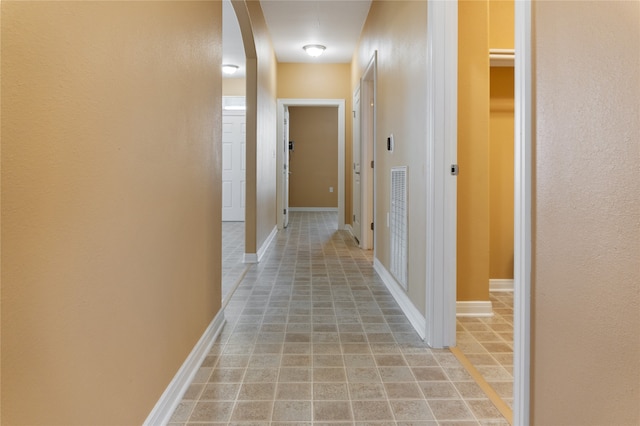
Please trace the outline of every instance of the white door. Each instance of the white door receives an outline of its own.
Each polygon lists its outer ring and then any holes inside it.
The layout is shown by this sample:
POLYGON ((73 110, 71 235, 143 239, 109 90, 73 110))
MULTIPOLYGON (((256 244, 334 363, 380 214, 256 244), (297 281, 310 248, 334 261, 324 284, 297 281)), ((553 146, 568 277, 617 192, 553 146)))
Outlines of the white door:
POLYGON ((283 171, 282 169, 283 177, 283 227, 287 227, 289 218, 289 177, 290 173, 289 168, 290 151, 289 140, 289 111, 287 106, 285 106, 284 111, 283 134, 282 148, 283 150, 283 171))
POLYGON ((222 127, 223 131, 222 140, 222 221, 244 221, 245 217, 246 183, 246 137, 245 114, 236 112, 224 112, 222 127))
POLYGON ((352 230, 354 236, 360 245, 362 239, 362 235, 361 182, 361 150, 360 127, 361 123, 360 118, 360 90, 359 86, 354 94, 353 103, 353 127, 352 125, 353 140, 352 144, 353 148, 353 155, 352 176, 353 188, 352 201, 353 207, 352 230))

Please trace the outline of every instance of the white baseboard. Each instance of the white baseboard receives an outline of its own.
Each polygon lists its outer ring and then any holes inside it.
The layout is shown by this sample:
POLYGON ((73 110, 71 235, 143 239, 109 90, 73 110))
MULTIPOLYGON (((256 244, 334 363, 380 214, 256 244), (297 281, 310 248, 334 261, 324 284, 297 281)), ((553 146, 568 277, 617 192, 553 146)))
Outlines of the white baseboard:
POLYGON ((257 253, 244 253, 243 258, 243 263, 259 263, 262 259, 268 248, 275 237, 278 231, 277 225, 276 227, 275 225, 271 232, 265 241, 259 249, 257 253))
POLYGON ((490 292, 514 292, 514 284, 513 279, 489 279, 489 288, 490 292))
POLYGON ((222 308, 211 322, 182 365, 142 425, 148 426, 163 425, 167 424, 174 411, 181 401, 185 393, 216 339, 220 333, 225 322, 224 311, 222 308))
POLYGON ((350 236, 359 248, 361 246, 360 242, 355 236, 353 232, 353 229, 351 224, 345 224, 344 230, 348 232, 350 236))
POLYGON ((292 212, 338 212, 338 208, 336 207, 289 207, 289 211, 292 212))
POLYGON ((262 245, 258 250, 257 255, 257 262, 260 262, 264 256, 267 250, 274 239, 278 231, 278 230, 277 226, 274 226, 271 232, 262 245))
POLYGON ((493 317, 492 301, 456 301, 456 317, 493 317))
POLYGON ((424 339, 426 335, 426 319, 413 304, 405 291, 396 281, 393 277, 386 269, 382 263, 376 258, 374 258, 374 269, 378 274, 414 328, 421 338, 424 339))

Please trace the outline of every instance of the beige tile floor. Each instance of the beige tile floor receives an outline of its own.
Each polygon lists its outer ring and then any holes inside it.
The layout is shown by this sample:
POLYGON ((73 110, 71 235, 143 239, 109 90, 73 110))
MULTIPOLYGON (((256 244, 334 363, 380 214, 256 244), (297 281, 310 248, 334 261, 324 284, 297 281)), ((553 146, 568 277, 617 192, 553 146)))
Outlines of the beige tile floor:
POLYGON ((504 425, 508 424, 449 350, 432 350, 421 341, 371 266, 371 253, 358 249, 345 231, 337 231, 337 216, 333 213, 309 213, 293 212, 289 228, 280 232, 262 262, 251 267, 224 311, 228 322, 202 365, 171 420, 172 425, 230 424, 263 425, 475 425, 479 424, 504 425))
POLYGON ((493 306, 494 316, 489 318, 457 318, 457 346, 460 350, 481 374, 488 383, 496 392, 504 402, 512 408, 513 400, 513 292, 491 292, 490 297, 493 306))

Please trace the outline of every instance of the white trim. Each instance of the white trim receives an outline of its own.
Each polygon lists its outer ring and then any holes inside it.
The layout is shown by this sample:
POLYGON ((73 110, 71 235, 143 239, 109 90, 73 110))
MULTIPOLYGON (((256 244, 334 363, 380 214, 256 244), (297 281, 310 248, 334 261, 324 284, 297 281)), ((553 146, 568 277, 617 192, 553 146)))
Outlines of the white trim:
POLYGON ((176 374, 165 390, 156 404, 142 425, 148 426, 159 425, 166 425, 169 421, 174 411, 181 401, 184 394, 190 385, 194 377, 222 329, 225 323, 224 311, 222 308, 213 319, 176 374))
POLYGON ((514 279, 489 279, 489 292, 513 292, 514 288, 514 279))
POLYGON ((336 207, 289 207, 289 211, 292 212, 338 212, 338 208, 336 207))
POLYGON ((515 64, 514 73, 515 81, 514 118, 515 122, 514 161, 514 375, 513 424, 527 426, 530 420, 530 332, 531 310, 532 208, 532 172, 533 168, 532 135, 532 113, 533 105, 532 82, 532 41, 531 37, 532 15, 532 5, 530 0, 515 1, 515 64))
POLYGON ((347 231, 352 238, 356 238, 355 237, 353 233, 353 229, 351 224, 345 224, 344 230, 347 231))
MULTIPOLYGON (((345 208, 344 204, 345 184, 345 99, 277 99, 277 141, 282 140, 284 130, 282 125, 285 107, 300 106, 334 106, 338 108, 338 181, 337 187, 338 205, 338 229, 344 228, 345 222, 345 208)), ((282 173, 276 173, 277 184, 276 197, 276 205, 281 213, 284 209, 283 188, 282 190, 283 180, 282 173)), ((283 150, 277 148, 276 153, 277 171, 283 170, 283 150)), ((277 214, 277 229, 283 229, 283 214, 277 214)))
POLYGON ((401 287, 378 259, 374 258, 373 266, 375 271, 376 271, 412 325, 421 338, 425 339, 426 322, 425 318, 414 305, 409 298, 407 294, 401 287))
POLYGON ((428 8, 427 61, 427 114, 425 126, 427 148, 425 161, 427 173, 426 196, 426 258, 426 341, 431 347, 440 348, 455 345, 456 329, 455 313, 456 291, 456 199, 457 195, 456 178, 450 174, 450 167, 457 162, 457 82, 458 6, 456 1, 430 1, 426 4, 428 8))
POLYGON ((360 205, 361 215, 360 219, 361 229, 360 234, 361 238, 360 247, 366 250, 373 249, 375 254, 375 233, 370 224, 375 224, 376 220, 375 212, 376 176, 376 167, 370 167, 370 163, 376 164, 376 154, 375 143, 377 136, 377 53, 376 49, 360 79, 360 162, 361 166, 360 205), (370 116, 369 110, 362 107, 373 104, 370 116))
POLYGON ((456 317, 491 317, 494 315, 491 301, 456 301, 456 317))
POLYGON ((274 239, 278 231, 277 225, 276 227, 275 225, 271 232, 262 245, 258 250, 257 255, 257 263, 259 263, 263 258, 270 245, 274 239))

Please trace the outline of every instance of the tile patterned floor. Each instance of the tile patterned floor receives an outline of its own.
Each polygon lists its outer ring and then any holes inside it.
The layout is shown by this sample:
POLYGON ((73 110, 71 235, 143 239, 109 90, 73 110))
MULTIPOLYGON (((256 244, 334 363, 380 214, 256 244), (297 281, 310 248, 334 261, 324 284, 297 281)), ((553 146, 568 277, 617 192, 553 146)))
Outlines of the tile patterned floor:
POLYGON ((497 425, 508 424, 449 350, 430 350, 420 339, 372 268, 371 253, 358 249, 346 233, 338 230, 336 213, 294 212, 288 229, 280 232, 262 262, 250 268, 225 310, 227 323, 172 417, 170 425, 286 425, 497 425))
POLYGON ((489 318, 457 318, 457 346, 502 399, 512 408, 513 402, 513 292, 491 292, 490 296, 493 306, 494 316, 489 318))

